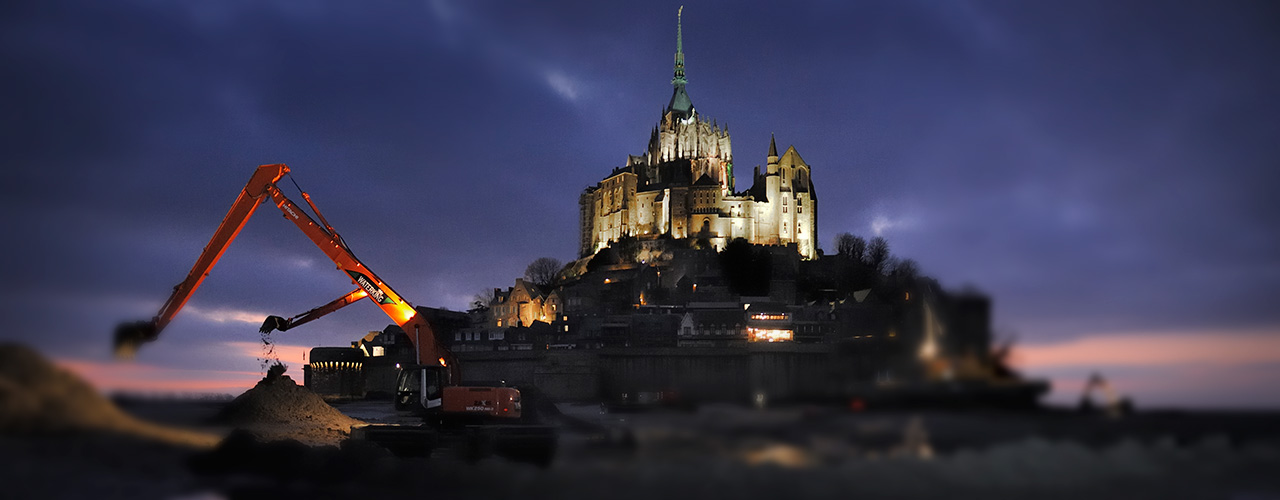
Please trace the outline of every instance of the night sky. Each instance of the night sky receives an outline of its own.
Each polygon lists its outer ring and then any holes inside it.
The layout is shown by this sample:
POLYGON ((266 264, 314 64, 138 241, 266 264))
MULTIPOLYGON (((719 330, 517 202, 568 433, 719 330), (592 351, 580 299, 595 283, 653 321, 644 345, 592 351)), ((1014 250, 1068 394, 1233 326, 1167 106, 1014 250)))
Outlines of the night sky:
MULTIPOLYGON (((284 163, 366 264, 416 305, 462 309, 482 288, 510 286, 533 258, 577 258, 579 193, 642 150, 670 95, 677 2, 435 2, 6 2, 0 9, 0 121, 5 180, 1 185, 7 273, 0 339, 28 342, 109 388, 229 392, 259 379, 257 326, 266 314, 293 315, 351 291, 350 281, 270 205, 263 206, 176 321, 130 365, 109 360, 110 333, 115 322, 150 317, 191 265, 257 164, 284 163)), ((686 2, 683 28, 689 93, 700 114, 730 127, 740 190, 749 187, 751 168, 764 161, 771 132, 782 149, 793 144, 811 166, 817 190, 820 241, 829 251, 838 232, 887 237, 895 256, 912 258, 949 288, 974 287, 994 296, 997 337, 1016 339, 1027 372, 1054 377, 1064 401, 1095 368, 1143 405, 1280 407, 1280 201, 1280 14, 1272 2, 1050 2, 913 0, 792 3, 686 2)), ((285 361, 299 367, 303 347, 345 344, 390 322, 377 308, 361 303, 278 337, 285 361)))

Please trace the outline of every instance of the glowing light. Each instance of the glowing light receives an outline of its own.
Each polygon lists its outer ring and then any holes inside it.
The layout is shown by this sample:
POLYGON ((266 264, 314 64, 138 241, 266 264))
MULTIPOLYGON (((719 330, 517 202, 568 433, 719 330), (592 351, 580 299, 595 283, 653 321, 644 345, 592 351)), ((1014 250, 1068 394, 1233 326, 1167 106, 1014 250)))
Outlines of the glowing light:
POLYGON ((445 358, 441 357, 437 359, 439 360, 438 361, 442 367, 447 367, 447 364, 445 358))
POLYGON ((748 328, 748 340, 754 342, 785 342, 793 340, 793 331, 781 329, 766 329, 748 328))
POLYGON ((929 359, 935 357, 938 352, 938 347, 936 341, 930 337, 922 344, 919 355, 923 359, 929 359))
POLYGON ((403 323, 409 321, 417 313, 412 307, 404 303, 398 305, 396 310, 400 318, 400 322, 403 323))

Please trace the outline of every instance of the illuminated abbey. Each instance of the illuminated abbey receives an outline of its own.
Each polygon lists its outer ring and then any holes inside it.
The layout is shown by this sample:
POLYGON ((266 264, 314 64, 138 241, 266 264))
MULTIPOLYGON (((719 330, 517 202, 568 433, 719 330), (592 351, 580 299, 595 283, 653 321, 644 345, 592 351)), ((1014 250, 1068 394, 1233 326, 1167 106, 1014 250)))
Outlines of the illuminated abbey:
POLYGON ((740 192, 735 189, 733 150, 728 130, 697 112, 686 90, 681 26, 678 22, 672 97, 650 136, 647 149, 641 155, 629 155, 625 167, 616 168, 603 181, 585 190, 580 197, 581 257, 589 256, 623 238, 633 237, 643 242, 667 239, 694 239, 708 242, 718 250, 737 237, 761 245, 794 245, 803 259, 817 258, 816 197, 809 167, 793 146, 780 155, 771 137, 765 168, 755 167, 750 188, 740 192))

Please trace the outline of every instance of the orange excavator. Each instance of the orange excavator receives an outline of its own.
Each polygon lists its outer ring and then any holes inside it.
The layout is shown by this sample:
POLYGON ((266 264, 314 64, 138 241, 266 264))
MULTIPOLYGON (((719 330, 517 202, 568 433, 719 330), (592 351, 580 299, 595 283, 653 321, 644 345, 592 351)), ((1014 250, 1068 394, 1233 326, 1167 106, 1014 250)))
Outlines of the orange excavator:
POLYGON ((238 197, 184 280, 177 285, 156 316, 150 320, 123 324, 115 332, 116 355, 130 357, 142 344, 155 340, 173 318, 178 314, 261 203, 269 198, 288 220, 292 222, 346 274, 357 288, 344 296, 293 318, 268 317, 261 330, 264 334, 274 329, 285 330, 313 320, 347 305, 368 298, 404 330, 416 347, 417 365, 403 368, 398 381, 396 405, 398 409, 413 409, 434 417, 427 421, 496 424, 519 421, 522 415, 520 390, 512 387, 466 387, 457 385, 461 377, 455 358, 438 340, 430 324, 420 313, 356 257, 337 232, 325 219, 305 191, 302 196, 318 220, 314 219, 284 194, 276 184, 291 171, 285 164, 260 165, 238 197))

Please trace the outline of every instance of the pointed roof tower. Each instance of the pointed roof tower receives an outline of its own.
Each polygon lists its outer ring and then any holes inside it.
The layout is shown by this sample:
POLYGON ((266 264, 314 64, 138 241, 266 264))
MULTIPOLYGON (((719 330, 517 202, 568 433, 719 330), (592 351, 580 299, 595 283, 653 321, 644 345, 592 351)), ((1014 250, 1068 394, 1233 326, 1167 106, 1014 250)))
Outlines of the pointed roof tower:
POLYGON ((770 144, 768 154, 766 161, 766 172, 771 175, 776 174, 779 161, 776 145, 776 141, 773 134, 771 132, 770 144))
POLYGON ((678 10, 677 23, 677 49, 675 55, 674 75, 671 82, 674 87, 673 95, 667 107, 666 112, 674 112, 682 118, 686 118, 695 113, 691 100, 685 90, 686 80, 684 68, 684 56, 682 46, 682 14, 683 6, 678 10))

